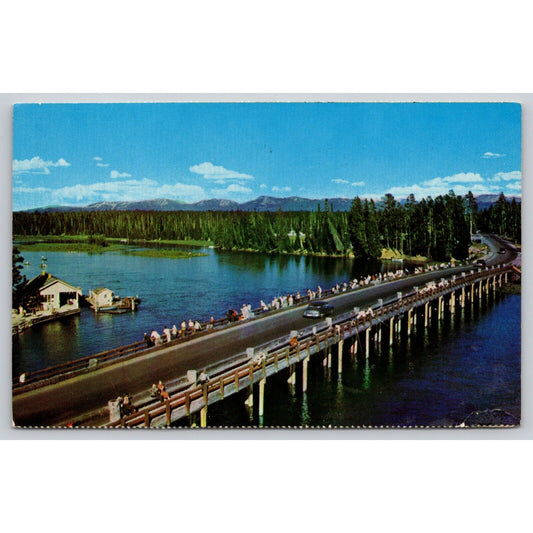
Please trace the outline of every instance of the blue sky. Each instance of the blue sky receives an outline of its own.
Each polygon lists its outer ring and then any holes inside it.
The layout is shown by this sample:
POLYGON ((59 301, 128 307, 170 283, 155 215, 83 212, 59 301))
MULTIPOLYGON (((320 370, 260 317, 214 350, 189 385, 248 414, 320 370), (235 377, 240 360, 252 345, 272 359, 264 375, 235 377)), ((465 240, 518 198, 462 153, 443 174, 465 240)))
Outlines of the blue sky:
POLYGON ((14 106, 13 153, 13 210, 54 205, 85 205, 100 201, 141 200, 163 198, 193 202, 210 198, 226 198, 242 202, 262 195, 316 198, 353 197, 379 198, 388 192, 401 199, 412 192, 417 199, 446 193, 451 189, 463 196, 469 189, 475 194, 503 192, 507 195, 521 196, 521 109, 518 104, 502 103, 240 103, 168 104, 22 104, 14 106))

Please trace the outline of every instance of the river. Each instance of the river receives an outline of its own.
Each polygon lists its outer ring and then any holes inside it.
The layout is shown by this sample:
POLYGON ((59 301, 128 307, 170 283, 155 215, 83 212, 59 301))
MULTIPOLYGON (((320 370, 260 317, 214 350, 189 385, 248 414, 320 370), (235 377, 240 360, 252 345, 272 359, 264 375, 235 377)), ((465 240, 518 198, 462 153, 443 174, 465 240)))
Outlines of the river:
MULTIPOLYGON (((421 328, 409 341, 389 349, 372 353, 369 360, 357 358, 346 364, 342 376, 321 366, 317 359, 309 366, 309 392, 289 391, 283 375, 267 380, 265 416, 260 420, 246 411, 241 397, 235 396, 209 409, 209 425, 236 426, 264 425, 269 427, 286 426, 421 426, 447 426, 459 423, 475 410, 499 409, 520 418, 520 296, 497 297, 495 302, 458 313, 453 320, 449 318, 425 331, 421 328)), ((143 332, 178 324, 188 318, 204 320, 221 317, 228 308, 238 308, 248 302, 257 307, 261 298, 268 302, 276 296, 318 287, 328 288, 339 282, 370 273, 399 268, 397 263, 362 265, 348 259, 221 252, 211 249, 201 249, 207 256, 182 259, 140 257, 111 252, 100 254, 47 252, 47 272, 83 289, 83 294, 102 285, 122 296, 137 295, 143 300, 138 312, 119 315, 97 314, 83 308, 81 315, 37 326, 13 338, 13 376, 143 339, 143 332)), ((29 279, 39 273, 40 252, 23 252, 22 257, 31 264, 24 267, 24 273, 29 279)))

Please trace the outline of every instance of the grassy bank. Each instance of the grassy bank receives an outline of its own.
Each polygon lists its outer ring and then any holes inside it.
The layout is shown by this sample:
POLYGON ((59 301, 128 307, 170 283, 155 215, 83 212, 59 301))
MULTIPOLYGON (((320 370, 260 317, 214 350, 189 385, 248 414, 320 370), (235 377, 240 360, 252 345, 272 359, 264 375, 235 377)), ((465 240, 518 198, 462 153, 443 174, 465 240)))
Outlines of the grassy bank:
POLYGON ((17 243, 17 247, 22 254, 28 251, 45 253, 49 252, 94 253, 116 252, 145 257, 183 258, 198 257, 208 255, 203 253, 186 251, 171 247, 183 245, 194 247, 203 247, 212 246, 212 242, 195 240, 187 241, 170 240, 134 241, 125 241, 121 239, 100 237, 95 239, 88 236, 79 235, 75 236, 66 235, 50 236, 26 236, 14 235, 13 240, 17 243), (150 248, 146 250, 132 250, 131 246, 155 245, 153 244, 170 246, 167 248, 150 248))
POLYGON ((208 254, 203 253, 199 252, 189 252, 177 249, 167 249, 153 248, 155 249, 139 250, 127 250, 123 252, 124 254, 137 256, 144 257, 167 258, 175 259, 207 256, 208 254))
POLYGON ((18 244, 17 247, 21 253, 26 251, 39 252, 54 252, 89 253, 102 253, 114 251, 122 251, 125 249, 125 245, 111 244, 107 246, 102 246, 95 244, 90 244, 86 242, 58 243, 49 242, 41 242, 37 243, 28 243, 18 244))

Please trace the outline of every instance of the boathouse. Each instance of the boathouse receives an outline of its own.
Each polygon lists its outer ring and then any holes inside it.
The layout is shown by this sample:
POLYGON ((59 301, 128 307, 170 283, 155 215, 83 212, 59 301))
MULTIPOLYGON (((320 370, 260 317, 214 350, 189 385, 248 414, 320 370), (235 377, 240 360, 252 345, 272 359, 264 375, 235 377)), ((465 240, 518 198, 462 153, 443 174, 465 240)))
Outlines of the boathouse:
POLYGON ((89 301, 95 308, 99 308, 111 306, 113 303, 114 293, 110 289, 102 287, 97 288, 89 291, 89 301))
POLYGON ((68 283, 48 273, 43 285, 39 288, 39 293, 42 299, 43 310, 48 310, 61 311, 69 309, 79 309, 79 299, 83 290, 79 287, 75 287, 68 283))

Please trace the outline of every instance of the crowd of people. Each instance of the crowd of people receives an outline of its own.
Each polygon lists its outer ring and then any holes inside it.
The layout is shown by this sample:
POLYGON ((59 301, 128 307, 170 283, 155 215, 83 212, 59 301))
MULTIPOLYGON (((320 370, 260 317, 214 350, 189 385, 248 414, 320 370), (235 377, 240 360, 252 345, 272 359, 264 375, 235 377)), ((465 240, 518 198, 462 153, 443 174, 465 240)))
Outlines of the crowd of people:
POLYGON ((164 326, 161 334, 155 329, 149 334, 144 332, 144 337, 147 347, 152 347, 167 343, 177 339, 182 339, 202 331, 212 329, 216 326, 234 322, 250 320, 260 314, 293 306, 306 301, 320 299, 324 296, 333 295, 398 279, 409 274, 418 274, 451 267, 452 263, 443 263, 436 265, 428 265, 415 267, 412 271, 400 268, 393 271, 370 274, 335 284, 330 290, 323 290, 320 285, 314 290, 310 288, 303 292, 298 292, 274 297, 268 304, 261 300, 258 308, 254 310, 250 303, 243 304, 239 311, 229 308, 223 319, 217 320, 212 316, 208 322, 202 323, 198 320, 183 320, 179 328, 174 324, 172 328, 164 326))

